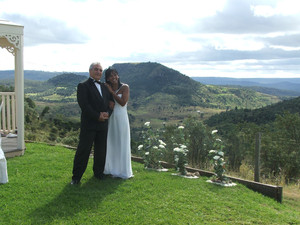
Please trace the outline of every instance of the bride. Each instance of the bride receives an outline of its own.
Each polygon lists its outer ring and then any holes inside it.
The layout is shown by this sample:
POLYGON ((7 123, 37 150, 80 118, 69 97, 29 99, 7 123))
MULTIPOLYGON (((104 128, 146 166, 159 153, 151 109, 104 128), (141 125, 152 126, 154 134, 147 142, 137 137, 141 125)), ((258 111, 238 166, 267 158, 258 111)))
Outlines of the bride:
POLYGON ((7 163, 4 152, 1 147, 1 132, 0 134, 0 184, 2 183, 6 183, 8 182, 7 167, 7 163))
POLYGON ((107 149, 106 162, 104 172, 104 174, 110 174, 114 177, 119 177, 125 179, 127 179, 133 176, 131 165, 131 156, 130 133, 130 129, 128 116, 127 111, 127 104, 129 97, 129 86, 126 84, 120 82, 117 70, 112 68, 108 68, 105 73, 105 77, 106 85, 112 94, 114 98, 115 102, 114 110, 109 119, 108 126, 107 149))

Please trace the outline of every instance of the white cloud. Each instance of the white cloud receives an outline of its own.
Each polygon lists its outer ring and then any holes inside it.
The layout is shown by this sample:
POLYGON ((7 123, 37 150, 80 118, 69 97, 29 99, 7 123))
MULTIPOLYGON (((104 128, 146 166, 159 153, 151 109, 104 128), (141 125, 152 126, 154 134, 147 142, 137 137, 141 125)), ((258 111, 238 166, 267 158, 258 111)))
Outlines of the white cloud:
MULTIPOLYGON (((90 63, 94 61, 101 61, 105 68, 115 63, 145 61, 153 61, 164 64, 189 76, 258 76, 262 77, 275 76, 300 76, 299 72, 295 69, 299 62, 300 9, 298 0, 212 0, 208 1, 190 0, 74 0, 47 0, 43 1, 35 0, 0 0, 0 18, 7 19, 25 26, 24 68, 28 70, 69 71, 86 71, 90 63), (287 61, 291 62, 288 66, 287 61)), ((6 50, 0 49, 0 70, 14 68, 14 58, 6 50)))

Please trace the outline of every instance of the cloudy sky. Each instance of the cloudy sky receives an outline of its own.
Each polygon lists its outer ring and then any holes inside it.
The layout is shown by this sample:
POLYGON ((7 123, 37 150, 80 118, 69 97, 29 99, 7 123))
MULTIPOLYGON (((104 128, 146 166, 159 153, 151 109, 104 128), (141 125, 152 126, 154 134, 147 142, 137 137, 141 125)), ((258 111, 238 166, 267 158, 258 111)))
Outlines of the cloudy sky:
MULTIPOLYGON (((8 20, 18 24, 24 25, 24 70, 34 70, 76 72, 87 72, 91 62, 100 61, 105 69, 115 63, 136 62, 157 62, 174 69, 188 76, 256 77, 300 77, 300 0, 211 0, 207 1, 193 0, 0 0, 0 19, 8 20)), ((14 57, 5 49, 0 48, 0 70, 14 69, 14 57)))

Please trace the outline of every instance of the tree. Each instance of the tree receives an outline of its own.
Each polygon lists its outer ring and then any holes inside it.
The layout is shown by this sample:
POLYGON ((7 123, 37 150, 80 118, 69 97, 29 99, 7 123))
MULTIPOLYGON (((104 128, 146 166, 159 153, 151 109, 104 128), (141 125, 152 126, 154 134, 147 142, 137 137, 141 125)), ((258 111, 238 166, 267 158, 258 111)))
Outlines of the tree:
POLYGON ((292 114, 286 111, 282 116, 278 115, 274 123, 275 127, 275 137, 277 141, 278 147, 277 153, 280 155, 280 161, 279 165, 282 169, 287 179, 295 178, 299 178, 300 174, 300 120, 299 113, 292 114))
POLYGON ((44 107, 44 108, 41 114, 40 113, 40 118, 43 119, 45 115, 45 114, 49 113, 50 108, 51 107, 48 106, 44 107))
POLYGON ((189 153, 188 157, 189 161, 189 164, 193 166, 197 166, 201 168, 206 169, 208 165, 209 160, 208 159, 209 149, 212 145, 212 140, 211 131, 208 129, 206 127, 202 122, 196 118, 192 117, 187 118, 184 123, 186 128, 185 130, 186 134, 186 137, 188 137, 188 145, 189 153))

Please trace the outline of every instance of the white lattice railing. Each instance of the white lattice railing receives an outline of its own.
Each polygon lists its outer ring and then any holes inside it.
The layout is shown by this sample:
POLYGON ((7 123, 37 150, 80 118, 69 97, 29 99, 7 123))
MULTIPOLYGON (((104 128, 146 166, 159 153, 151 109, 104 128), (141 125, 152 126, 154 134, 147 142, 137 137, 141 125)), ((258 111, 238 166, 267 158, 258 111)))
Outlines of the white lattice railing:
POLYGON ((16 128, 16 105, 15 92, 0 92, 0 131, 4 133, 6 133, 15 132, 16 128))

